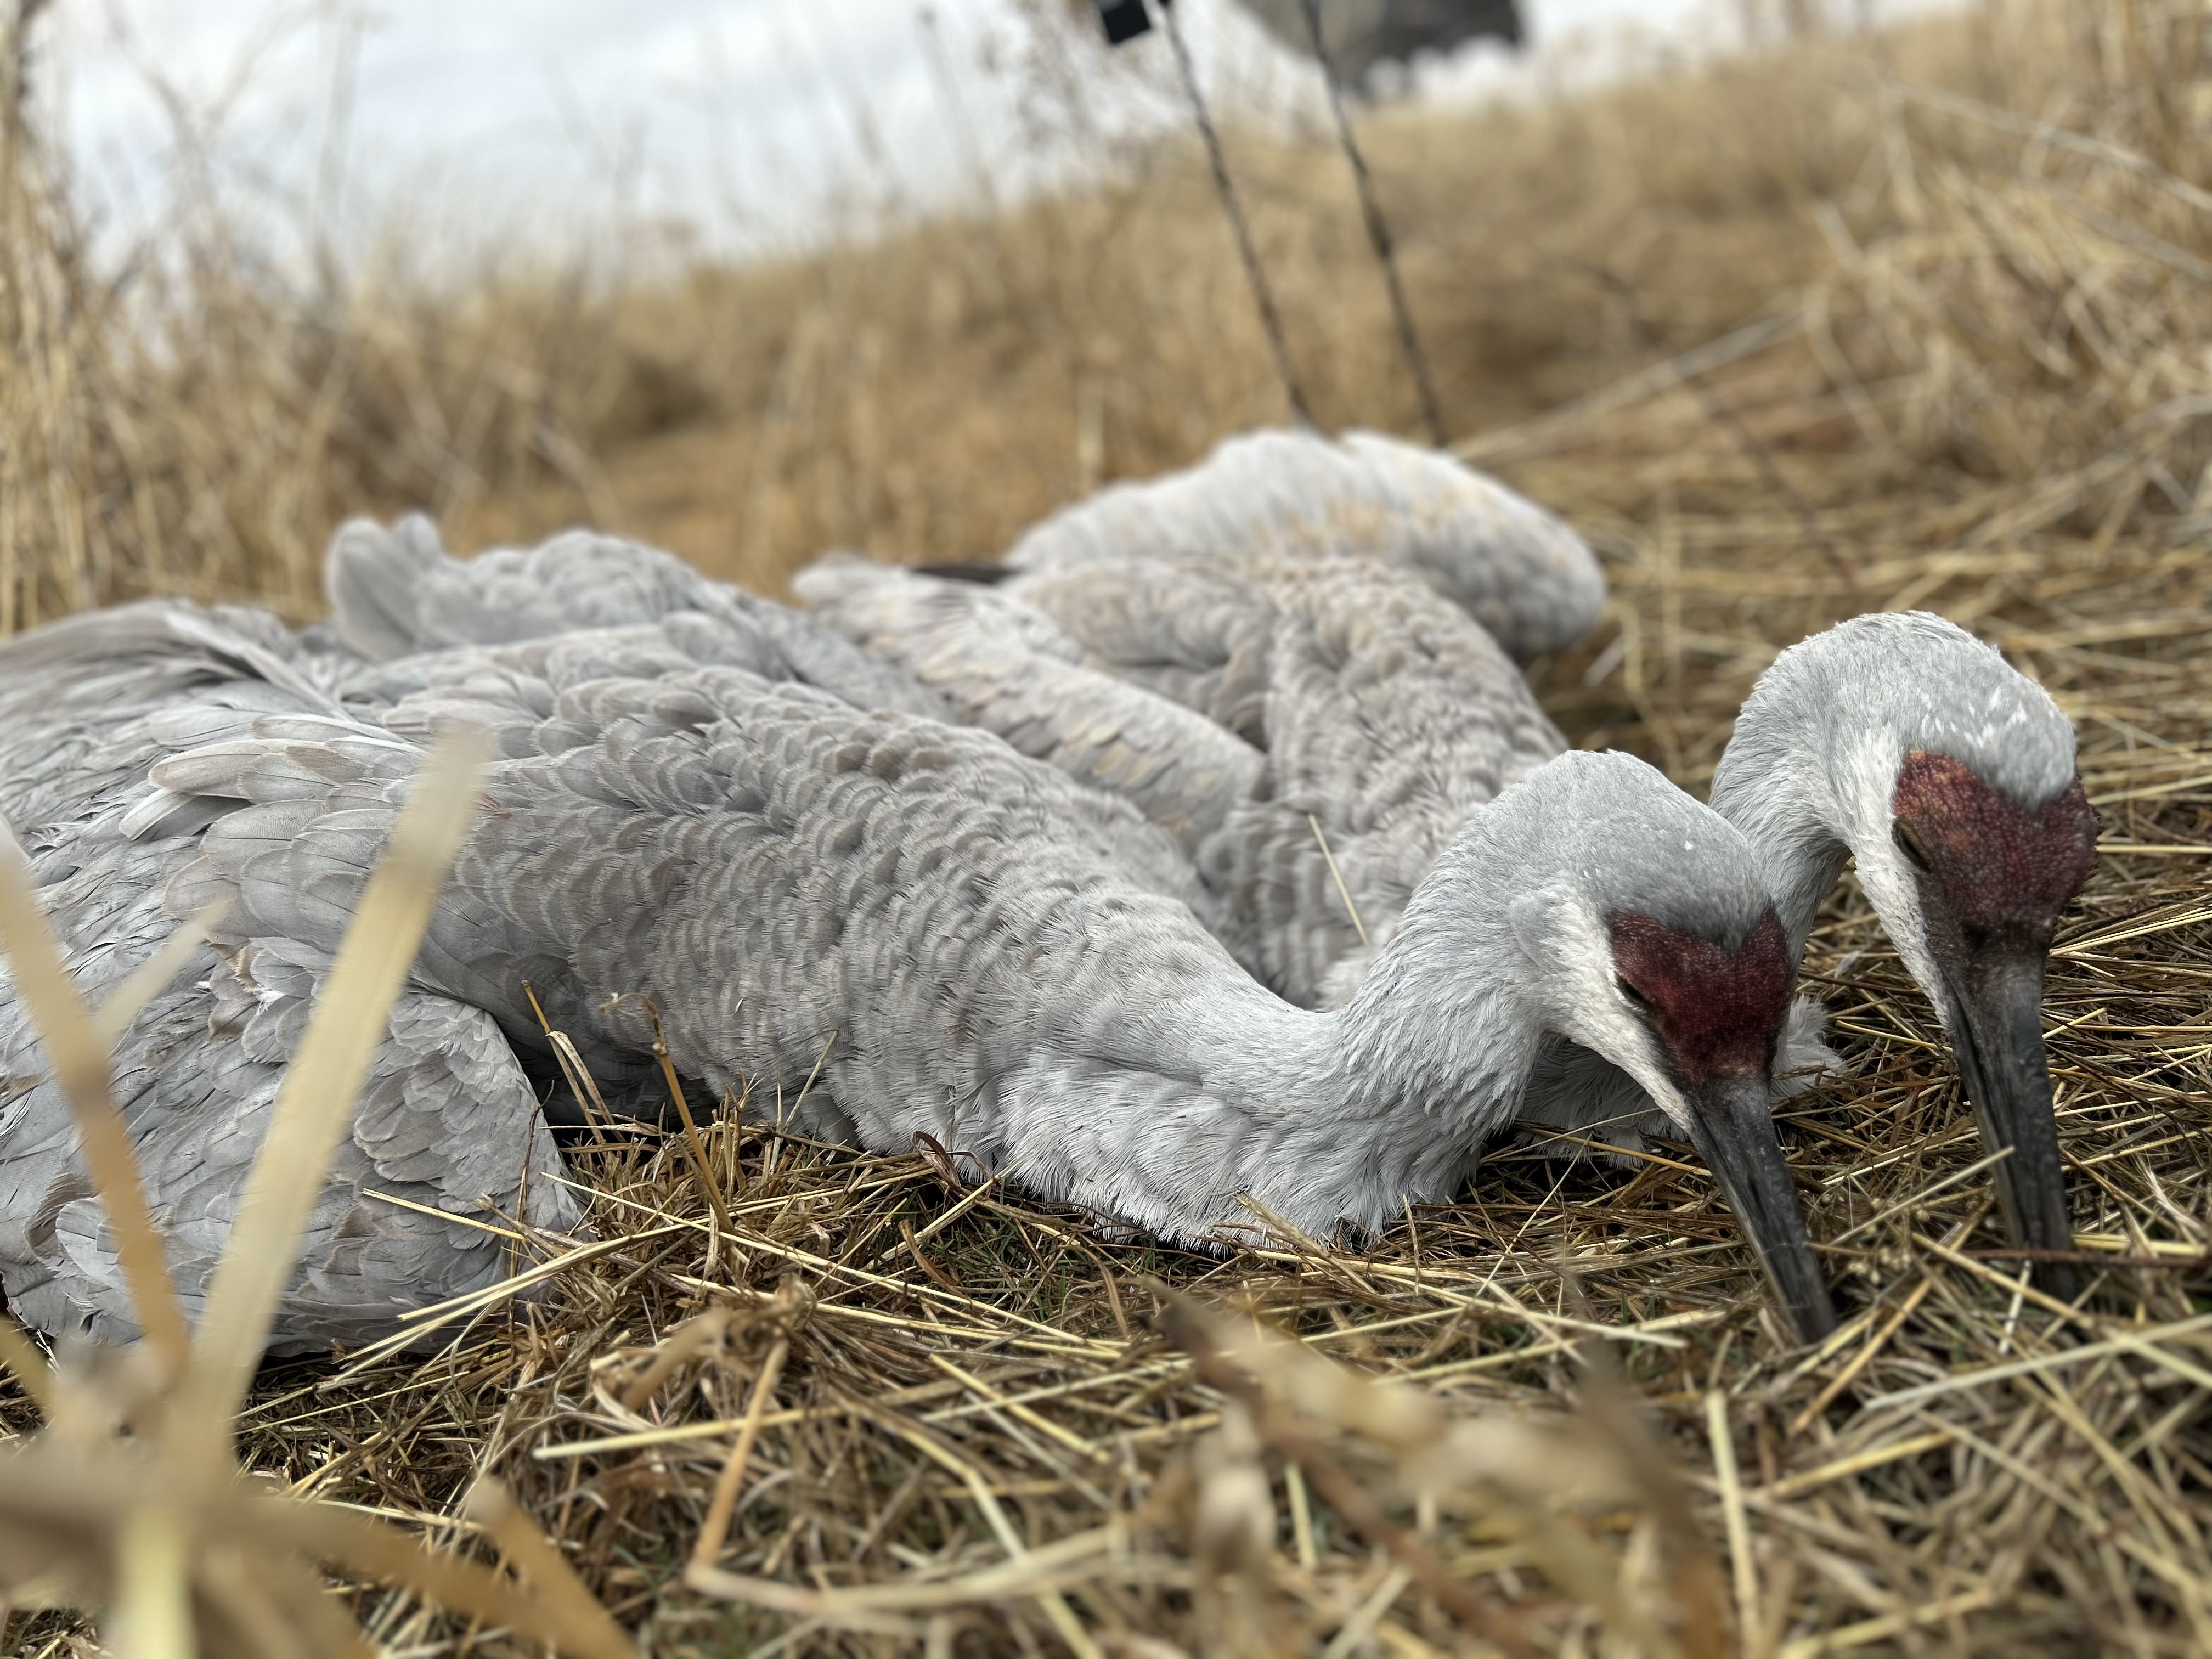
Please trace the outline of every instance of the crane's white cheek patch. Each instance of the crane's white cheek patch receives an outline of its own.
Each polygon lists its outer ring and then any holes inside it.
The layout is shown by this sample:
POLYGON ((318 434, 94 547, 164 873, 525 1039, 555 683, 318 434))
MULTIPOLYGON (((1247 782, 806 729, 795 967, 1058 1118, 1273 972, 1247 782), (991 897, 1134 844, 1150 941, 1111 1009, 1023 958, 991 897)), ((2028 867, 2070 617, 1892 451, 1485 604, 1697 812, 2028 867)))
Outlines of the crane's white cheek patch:
POLYGON ((1628 1007, 1615 987, 1613 951, 1606 928, 1585 904, 1569 894, 1549 889, 1516 902, 1511 916, 1533 957, 1541 943, 1555 966, 1556 978, 1545 988, 1549 1026, 1608 1060, 1635 1080, 1680 1133, 1686 1134, 1690 1119, 1686 1103, 1666 1070, 1650 1030, 1628 1007))
POLYGON ((1917 886, 1901 854, 1886 839, 1860 849, 1856 855, 1861 887, 1881 919, 1904 965, 1919 984, 1942 1004, 1941 977, 1929 948, 1928 932, 1917 886))

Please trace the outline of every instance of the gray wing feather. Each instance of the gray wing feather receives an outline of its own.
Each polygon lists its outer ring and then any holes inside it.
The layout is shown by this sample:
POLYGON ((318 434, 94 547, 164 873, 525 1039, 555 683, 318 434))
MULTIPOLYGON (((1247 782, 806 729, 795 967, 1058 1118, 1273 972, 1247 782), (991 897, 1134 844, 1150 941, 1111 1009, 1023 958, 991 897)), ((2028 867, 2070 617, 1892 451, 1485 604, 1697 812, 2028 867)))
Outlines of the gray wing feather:
POLYGON ((343 646, 372 662, 406 655, 424 647, 428 623, 422 613, 423 587, 447 559, 433 520, 416 514, 401 520, 388 531, 370 520, 355 520, 340 527, 325 553, 325 594, 332 609, 331 629, 343 646))
POLYGON ((1267 745, 1276 611, 1263 579, 1183 566, 1136 553, 1018 576, 1005 586, 1009 594, 1042 611, 1074 635, 1088 660, 1196 712, 1260 749, 1267 745))
POLYGON ((584 630, 624 628, 688 617, 698 629, 720 634, 720 659, 770 678, 815 684, 857 706, 945 717, 944 705, 910 676, 860 650, 816 619, 706 577, 668 554, 620 538, 584 531, 565 532, 532 550, 495 549, 464 562, 447 556, 430 522, 417 516, 387 531, 366 520, 351 522, 333 538, 325 574, 337 633, 353 650, 378 663, 458 647, 515 643, 584 630))
POLYGON ((1357 984, 1373 949, 1389 936, 1416 887, 1468 815, 1565 746, 1520 673, 1481 627, 1410 576, 1365 561, 1301 559, 1261 571, 1242 586, 1247 629, 1267 630, 1265 722, 1270 783, 1200 849, 1201 874, 1239 918, 1233 925, 1263 953, 1265 978, 1291 1001, 1337 1003, 1357 984))
MULTIPOLYGON (((495 1282, 508 1270, 497 1235, 422 1210, 492 1221, 520 1214, 538 1226, 572 1227, 578 1210, 531 1089, 489 1018, 442 999, 410 992, 402 997, 372 1062, 350 1138, 343 1144, 302 1237, 301 1261, 284 1293, 270 1346, 280 1353, 388 1337, 406 1310, 495 1282)), ((304 1006, 255 988, 250 1042, 242 1029, 210 1024, 224 996, 225 963, 211 957, 192 965, 197 979, 157 1000, 136 1023, 117 1057, 117 1089, 188 1314, 197 1315, 272 1114, 284 1066, 305 1025, 304 1006)), ((64 1127, 45 1139, 49 1224, 3 1262, 10 1304, 47 1331, 125 1341, 137 1334, 112 1240, 75 1162, 64 1127)), ((9 1133, 8 1186, 21 1190, 14 1143, 37 1127, 27 1121, 9 1133)))

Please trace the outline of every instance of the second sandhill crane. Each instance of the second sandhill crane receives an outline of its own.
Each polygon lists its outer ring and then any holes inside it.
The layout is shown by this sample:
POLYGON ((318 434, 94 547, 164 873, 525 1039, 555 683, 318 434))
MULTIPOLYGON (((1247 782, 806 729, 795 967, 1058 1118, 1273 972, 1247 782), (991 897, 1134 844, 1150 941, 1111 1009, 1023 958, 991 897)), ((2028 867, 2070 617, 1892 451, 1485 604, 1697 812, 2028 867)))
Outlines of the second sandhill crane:
POLYGON ((331 951, 412 775, 422 734, 453 718, 491 725, 502 756, 414 972, 416 989, 482 1011, 520 1045, 538 1040, 527 985, 598 1070, 637 1068, 654 1041, 639 992, 658 1006, 675 1063, 713 1091, 816 1074, 793 1127, 878 1149, 902 1151, 923 1131, 1036 1192, 1183 1242, 1389 1224, 1408 1202, 1449 1200, 1510 1115, 1547 1033, 1582 1042, 1629 1072, 1712 1161, 1796 1328, 1814 1336, 1832 1320, 1768 1115, 1771 1055, 1791 981, 1784 933, 1748 847, 1724 823, 1626 757, 1562 756, 1468 820, 1425 882, 1358 995, 1333 1013, 1291 1008, 1244 975, 1187 906, 1122 873, 1117 846, 1151 830, 1133 809, 1018 755, 989 735, 714 665, 628 678, 607 666, 628 652, 682 653, 682 628, 450 652, 379 722, 242 707, 195 716, 167 757, 120 782, 135 823, 198 840, 198 860, 167 884, 173 911, 228 899, 223 948, 262 939, 331 951))

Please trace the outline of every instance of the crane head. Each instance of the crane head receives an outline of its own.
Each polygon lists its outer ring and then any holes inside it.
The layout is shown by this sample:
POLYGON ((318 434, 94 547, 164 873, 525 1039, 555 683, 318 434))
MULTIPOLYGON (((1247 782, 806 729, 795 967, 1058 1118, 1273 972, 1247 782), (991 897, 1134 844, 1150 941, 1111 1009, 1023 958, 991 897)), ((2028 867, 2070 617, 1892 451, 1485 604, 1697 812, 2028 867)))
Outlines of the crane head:
POLYGON ((1729 943, 1632 911, 1617 911, 1607 919, 1614 994, 1647 1037, 1667 1085, 1653 1097, 1687 1134, 1717 1179, 1802 1340, 1816 1341, 1834 1328, 1834 1314, 1826 1283, 1814 1258, 1771 1118, 1772 1071, 1779 1035, 1789 1008, 1794 969, 1784 930, 1771 907, 1748 933, 1729 943))
MULTIPOLYGON (((2064 1252, 2072 1247, 2040 1012, 2045 962, 2061 913, 2085 883, 2094 859, 2097 822, 2077 775, 2047 800, 2024 805, 1954 755, 1915 748, 1905 752, 1896 771, 1887 845, 1858 851, 1863 881, 1881 902, 1901 953, 1934 999, 1949 1035, 1983 1139, 2001 1158, 1993 1173, 2005 1217, 2014 1239, 2029 1249, 2064 1252)), ((2052 1292, 2071 1295, 2073 1276, 2063 1263, 2045 1261, 2039 1275, 2052 1292)))
MULTIPOLYGON (((1520 959, 1510 967, 1529 1031, 1576 1043, 1627 1074, 1707 1160, 1798 1334, 1809 1341, 1833 1328, 1832 1304, 1810 1245, 1772 1120, 1773 1066, 1789 1011, 1794 969, 1787 932, 1753 844, 1718 814, 1693 800, 1648 765, 1623 754, 1567 752, 1547 763, 1470 817, 1418 890, 1401 928, 1426 948, 1455 938, 1498 974, 1498 952, 1511 940, 1520 959), (1442 924, 1446 915, 1467 918, 1463 935, 1442 924)), ((1470 1005, 1462 1019, 1431 1001, 1419 1017, 1478 1032, 1484 1012, 1470 1005)), ((1403 990, 1402 981, 1371 970, 1360 996, 1387 1000, 1403 990)))
MULTIPOLYGON (((1909 611, 1860 616, 1793 646, 1759 678, 1714 777, 1712 804, 1758 847, 1793 939, 1802 940, 1847 852, 1897 953, 1941 1015, 1984 1141, 2000 1158, 1993 1175, 2013 1239, 2033 1252, 2071 1250, 2039 1008, 2045 964, 2061 912, 2085 880, 2094 857, 2096 822, 2079 781, 2074 729, 2056 702, 1990 646, 1942 617, 1909 611)), ((2071 1297, 2073 1275, 2063 1261, 2044 1260, 2036 1276, 2048 1292, 2071 1297)))

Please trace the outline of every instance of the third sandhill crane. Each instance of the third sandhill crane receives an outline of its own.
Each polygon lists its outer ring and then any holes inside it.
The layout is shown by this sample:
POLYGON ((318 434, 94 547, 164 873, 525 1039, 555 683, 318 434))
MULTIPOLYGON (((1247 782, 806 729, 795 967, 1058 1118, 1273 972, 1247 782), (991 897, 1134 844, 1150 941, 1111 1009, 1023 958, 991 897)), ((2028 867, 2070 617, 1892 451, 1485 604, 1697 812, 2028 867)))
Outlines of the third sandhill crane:
POLYGON ((1297 557, 1358 557, 1407 568, 1468 611, 1516 661, 1562 648, 1585 635, 1601 615, 1607 588, 1591 550, 1561 519, 1439 451, 1358 430, 1333 440, 1309 431, 1266 429, 1231 437, 1194 467, 1150 479, 1115 484, 1054 514, 1020 536, 999 567, 960 567, 970 578, 1004 570, 1040 574, 1139 556, 1156 562, 1232 577, 1297 557))

